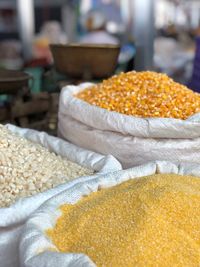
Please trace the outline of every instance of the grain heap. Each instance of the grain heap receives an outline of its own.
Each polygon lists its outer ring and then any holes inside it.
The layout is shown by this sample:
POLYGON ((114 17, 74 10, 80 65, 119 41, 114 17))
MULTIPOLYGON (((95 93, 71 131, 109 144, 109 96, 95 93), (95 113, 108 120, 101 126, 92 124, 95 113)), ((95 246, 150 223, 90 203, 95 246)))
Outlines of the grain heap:
POLYGON ((157 174, 151 176, 130 180, 114 187, 101 190, 81 199, 77 204, 66 204, 61 207, 62 215, 58 219, 54 229, 49 229, 47 233, 60 252, 64 252, 83 253, 88 255, 97 266, 118 266, 122 267, 133 266, 200 266, 200 178, 189 176, 183 176, 172 174, 157 174))
POLYGON ((47 149, 38 144, 29 141, 7 130, 4 126, 0 125, 0 202, 0 207, 6 207, 13 203, 19 198, 33 195, 39 193, 63 183, 69 180, 80 176, 92 174, 94 172, 77 164, 62 158, 54 153, 49 152, 47 149))
POLYGON ((164 74, 149 71, 143 72, 133 72, 123 73, 114 76, 109 79, 105 80, 101 83, 93 86, 79 93, 77 97, 89 103, 111 111, 115 111, 123 114, 141 117, 157 117, 170 118, 185 119, 194 114, 200 111, 200 94, 194 92, 183 85, 177 83, 164 74))

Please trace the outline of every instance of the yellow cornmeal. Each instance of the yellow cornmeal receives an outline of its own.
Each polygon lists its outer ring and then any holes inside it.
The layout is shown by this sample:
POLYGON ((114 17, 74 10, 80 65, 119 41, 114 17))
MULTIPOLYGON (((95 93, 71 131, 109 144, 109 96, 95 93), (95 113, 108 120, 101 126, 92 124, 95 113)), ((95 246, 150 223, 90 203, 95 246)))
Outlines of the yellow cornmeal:
POLYGON ((47 233, 57 247, 59 251, 64 252, 83 253, 89 256, 94 263, 98 266, 114 267, 141 266, 167 266, 165 267, 178 266, 186 267, 193 266, 200 266, 200 179, 196 177, 171 174, 158 174, 131 180, 111 188, 101 190, 81 199, 79 202, 73 205, 67 204, 61 206, 62 215, 58 220, 54 229, 47 230, 47 233))
POLYGON ((141 117, 153 117, 185 119, 194 114, 200 112, 200 94, 194 92, 185 86, 175 82, 165 74, 148 71, 138 72, 131 71, 133 72, 121 73, 110 78, 100 83, 88 88, 77 94, 77 97, 91 104, 111 111, 115 111, 123 114, 141 117))

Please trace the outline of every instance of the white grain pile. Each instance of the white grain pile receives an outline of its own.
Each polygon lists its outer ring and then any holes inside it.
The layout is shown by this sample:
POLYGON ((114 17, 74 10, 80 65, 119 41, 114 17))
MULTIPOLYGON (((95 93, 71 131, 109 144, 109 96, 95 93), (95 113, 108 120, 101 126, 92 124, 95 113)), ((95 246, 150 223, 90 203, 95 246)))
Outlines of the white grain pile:
POLYGON ((67 181, 83 175, 89 175, 94 172, 68 160, 62 158, 54 153, 50 152, 45 148, 38 144, 34 143, 11 132, 0 124, 0 207, 5 207, 15 202, 18 198, 23 197, 30 196, 54 187, 67 181))

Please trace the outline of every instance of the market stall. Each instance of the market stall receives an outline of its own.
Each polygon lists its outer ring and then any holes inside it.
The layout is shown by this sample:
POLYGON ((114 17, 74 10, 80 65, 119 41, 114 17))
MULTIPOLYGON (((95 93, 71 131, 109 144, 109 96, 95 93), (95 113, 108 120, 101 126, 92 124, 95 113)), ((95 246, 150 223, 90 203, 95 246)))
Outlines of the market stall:
POLYGON ((86 1, 46 1, 43 8, 40 1, 26 1, 18 0, 17 5, 11 8, 16 9, 19 22, 22 50, 4 45, 0 53, 0 60, 8 55, 13 56, 14 62, 19 57, 23 58, 20 71, 0 69, 0 267, 68 267, 99 266, 112 267, 138 266, 142 267, 157 266, 184 266, 193 267, 200 266, 200 94, 185 86, 187 82, 181 73, 179 66, 183 68, 195 58, 192 83, 197 92, 199 76, 198 68, 199 47, 194 48, 194 40, 188 37, 180 49, 180 39, 186 35, 185 24, 198 26, 192 11, 200 5, 194 4, 189 7, 186 1, 173 1, 161 0, 158 4, 151 0, 104 1, 100 0, 86 1), (155 19, 153 13, 162 11, 155 19), (179 83, 174 74, 179 74, 179 83))
MULTIPOLYGON (((60 96, 59 111, 58 135, 66 141, 50 136, 46 133, 17 127, 12 125, 0 126, 0 168, 1 204, 0 237, 3 241, 0 251, 1 262, 7 267, 16 266, 55 266, 55 261, 64 266, 89 266, 117 264, 124 266, 129 263, 150 263, 156 261, 153 253, 149 258, 146 253, 142 254, 139 248, 142 244, 145 251, 151 251, 144 239, 137 239, 138 234, 145 235, 139 225, 131 231, 129 220, 141 221, 145 224, 153 216, 154 204, 148 212, 142 207, 151 203, 160 203, 158 218, 148 227, 162 227, 159 229, 172 229, 174 225, 164 225, 160 216, 166 216, 179 225, 183 219, 174 213, 170 217, 162 212, 167 208, 170 215, 174 207, 178 213, 183 211, 184 223, 188 225, 191 240, 195 240, 191 229, 199 230, 198 226, 190 220, 197 210, 196 201, 199 193, 199 172, 200 148, 199 143, 200 125, 199 121, 200 95, 182 85, 175 82, 166 75, 150 71, 144 72, 134 71, 113 76, 98 84, 86 83, 76 86, 71 85, 63 88, 60 96), (100 198, 82 206, 81 202, 81 218, 79 222, 78 210, 62 221, 64 225, 57 226, 57 219, 61 216, 64 205, 75 208, 78 201, 86 201, 97 190, 100 198), (139 197, 141 205, 135 211, 117 214, 112 203, 116 202, 118 210, 131 209, 132 202, 139 197), (127 246, 129 234, 138 242, 132 247, 138 251, 133 257, 127 246), (107 245, 100 242, 108 238, 108 244, 117 238, 111 250, 105 251, 101 249, 107 245), (123 222, 125 229, 117 230, 119 226, 113 222, 123 220, 123 215, 128 219, 123 222), (86 226, 92 222, 97 226, 99 215, 103 222, 95 229, 93 224, 87 230, 86 226), (97 231, 94 239, 91 237, 85 246, 83 240, 87 241, 90 230, 93 234, 97 231), (171 195, 174 201, 165 208, 164 204, 171 195), (71 231, 69 240, 65 236, 66 225, 71 231), (127 186, 124 182, 136 178, 136 182, 127 186), (136 217, 145 212, 151 217, 136 217), (102 226, 103 239, 97 233, 102 226), (129 233, 122 242, 120 232, 125 238, 124 231, 129 233), (80 235, 82 242, 83 246, 78 246, 80 235), (111 188, 111 196, 106 188, 111 188), (116 249, 120 251, 116 259, 116 249), (113 232, 113 238, 107 233, 113 232), (109 210, 100 214, 105 208, 109 210), (126 204, 120 208, 121 202, 126 204), (126 217, 132 213, 132 218, 126 217), (191 208, 189 215, 188 204, 191 208), (121 172, 121 165, 125 170, 121 172), (149 201, 145 200, 149 195, 149 201), (95 239, 99 245, 95 245, 95 239)), ((178 254, 177 262, 189 262, 191 258, 183 258, 189 245, 195 254, 198 249, 188 242, 178 254)), ((166 243, 162 245, 166 237, 162 235, 158 237, 159 248, 155 244, 154 252, 161 247, 165 250, 169 246, 172 251, 177 248, 177 243, 166 243)), ((169 264, 173 264, 174 260, 170 253, 159 252, 158 265, 167 254, 169 264)), ((180 243, 185 237, 178 232, 170 230, 180 243)), ((152 242, 152 231, 148 232, 149 242, 152 242)), ((192 260, 194 264, 200 260, 195 256, 192 260)))

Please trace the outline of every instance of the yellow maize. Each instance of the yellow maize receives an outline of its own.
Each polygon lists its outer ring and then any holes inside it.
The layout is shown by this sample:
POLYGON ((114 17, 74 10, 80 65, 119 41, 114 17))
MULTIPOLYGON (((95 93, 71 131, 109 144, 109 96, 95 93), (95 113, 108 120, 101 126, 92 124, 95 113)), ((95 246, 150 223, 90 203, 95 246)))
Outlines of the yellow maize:
POLYGON ((141 72, 133 72, 123 73, 114 76, 109 79, 105 80, 101 83, 93 86, 77 94, 77 97, 93 105, 106 109, 110 111, 114 111, 128 115, 131 115, 139 117, 153 117, 185 119, 194 114, 200 111, 200 94, 194 92, 185 86, 175 82, 165 74, 147 71, 141 72))

